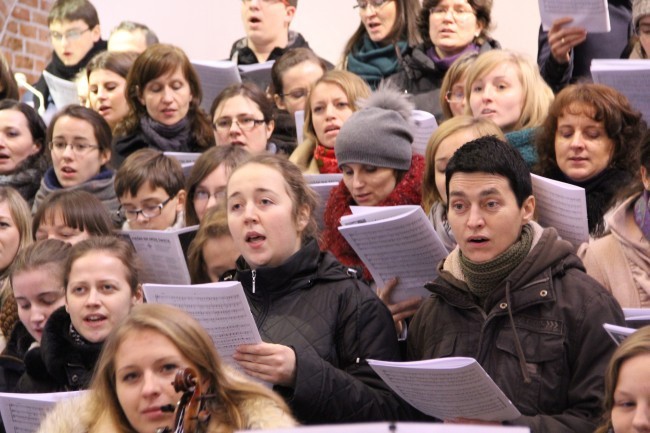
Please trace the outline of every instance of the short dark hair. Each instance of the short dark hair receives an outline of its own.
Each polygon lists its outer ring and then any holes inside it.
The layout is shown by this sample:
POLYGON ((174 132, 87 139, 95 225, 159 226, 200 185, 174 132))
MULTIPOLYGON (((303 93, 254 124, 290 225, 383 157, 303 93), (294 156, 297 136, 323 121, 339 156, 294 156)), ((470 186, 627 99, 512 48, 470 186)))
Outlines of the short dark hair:
POLYGON ((210 122, 212 122, 215 114, 220 104, 236 96, 243 96, 256 104, 260 110, 264 118, 264 121, 267 123, 274 119, 274 104, 265 92, 258 86, 254 83, 250 81, 245 81, 245 82, 234 84, 227 87, 216 97, 211 106, 210 111, 210 122))
POLYGON ((58 120, 65 116, 86 121, 92 126, 93 130, 100 154, 105 153, 111 154, 112 133, 111 129, 106 120, 97 112, 89 108, 74 104, 66 106, 54 115, 49 124, 47 131, 47 143, 51 143, 53 136, 54 128, 58 120))
POLYGON ((128 156, 116 173, 115 178, 115 190, 118 200, 128 193, 134 198, 142 186, 148 184, 153 188, 163 188, 170 197, 174 197, 180 191, 184 188, 185 181, 182 167, 178 160, 174 158, 166 156, 161 152, 151 148, 145 148, 139 150, 128 156))
POLYGON ((506 142, 494 136, 484 136, 471 141, 459 148, 450 159, 446 168, 446 192, 449 197, 449 185, 451 177, 457 172, 468 173, 475 173, 479 172, 502 176, 506 178, 516 198, 519 208, 523 206, 525 200, 532 195, 532 183, 529 169, 521 154, 506 142))
POLYGON ((28 127, 31 134, 33 142, 39 146, 39 155, 45 153, 45 149, 47 148, 46 139, 46 125, 41 117, 31 106, 13 99, 0 100, 0 111, 7 110, 13 110, 21 112, 24 116, 27 122, 28 127))
POLYGON ((277 94, 283 97, 284 90, 283 85, 283 77, 284 73, 293 67, 306 62, 311 62, 317 65, 322 69, 323 73, 327 72, 327 63, 321 58, 316 55, 311 49, 304 47, 299 47, 287 51, 278 59, 274 63, 271 69, 271 76, 272 80, 271 87, 268 94, 277 94))
POLYGON ((55 21, 71 21, 82 20, 92 29, 100 24, 97 12, 95 8, 91 2, 87 0, 57 0, 52 7, 48 16, 48 26, 52 24, 55 21))
POLYGON ((111 35, 118 31, 124 31, 132 33, 139 31, 143 33, 145 37, 145 42, 147 47, 159 43, 159 39, 156 33, 152 30, 146 25, 141 23, 130 21, 122 21, 111 31, 111 35))

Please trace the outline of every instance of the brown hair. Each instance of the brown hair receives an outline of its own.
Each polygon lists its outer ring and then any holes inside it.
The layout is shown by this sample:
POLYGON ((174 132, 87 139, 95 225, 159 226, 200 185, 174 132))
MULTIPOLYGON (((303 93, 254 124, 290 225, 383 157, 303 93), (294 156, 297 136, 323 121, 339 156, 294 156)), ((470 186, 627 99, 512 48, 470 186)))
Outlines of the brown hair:
POLYGON ((65 189, 56 191, 46 197, 44 201, 40 204, 33 218, 33 223, 32 234, 35 239, 36 235, 41 224, 45 222, 52 224, 56 215, 60 212, 65 226, 86 232, 92 236, 109 236, 113 234, 113 225, 106 208, 96 196, 86 191, 80 190, 72 190, 65 189))
POLYGON ((498 126, 490 120, 482 118, 476 118, 466 115, 460 115, 452 118, 442 123, 429 139, 426 149, 425 156, 425 166, 422 184, 422 207, 427 214, 435 202, 441 199, 440 195, 435 183, 435 159, 438 148, 443 141, 453 134, 461 131, 468 130, 474 132, 479 137, 493 135, 506 142, 505 136, 498 126))
POLYGON ((184 187, 184 176, 181 164, 174 158, 166 156, 161 152, 151 148, 145 148, 137 151, 128 156, 116 173, 115 178, 115 189, 116 195, 119 199, 123 197, 128 193, 132 196, 136 196, 139 190, 143 185, 148 184, 153 188, 163 188, 170 197, 176 196, 184 187))
POLYGON ((557 131, 559 118, 566 114, 583 114, 598 122, 602 123, 607 135, 614 143, 614 149, 611 159, 610 166, 626 171, 631 174, 636 175, 639 162, 639 145, 646 128, 640 112, 633 108, 626 97, 610 87, 600 84, 584 83, 567 86, 558 94, 548 110, 548 115, 538 134, 536 142, 539 159, 539 164, 536 171, 545 176, 559 169, 556 158, 555 147, 555 136, 557 131))
POLYGON ((206 401, 207 409, 213 419, 225 433, 248 428, 246 415, 241 407, 246 401, 264 399, 274 404, 278 409, 286 414, 287 422, 291 420, 289 409, 278 395, 258 384, 245 379, 238 374, 227 370, 216 350, 213 341, 200 324, 191 316, 177 308, 162 304, 142 304, 133 306, 131 311, 115 329, 105 341, 91 386, 91 400, 90 409, 93 414, 92 421, 97 423, 106 413, 122 432, 133 432, 116 395, 116 355, 121 345, 129 337, 143 331, 152 331, 168 339, 178 350, 198 371, 199 377, 208 384, 206 393, 215 396, 206 401))
POLYGON ((188 249, 188 266, 192 283, 195 284, 209 283, 211 280, 207 272, 203 249, 206 243, 211 239, 218 238, 224 236, 231 236, 228 225, 226 208, 222 207, 209 209, 200 225, 198 230, 188 249))
POLYGON ((53 5, 48 15, 48 26, 52 24, 55 21, 71 21, 82 20, 92 29, 99 24, 99 20, 97 12, 95 8, 91 2, 87 0, 57 0, 53 5))
POLYGON ((85 69, 87 78, 89 79, 92 72, 96 70, 107 70, 113 72, 126 79, 130 69, 138 55, 137 53, 131 52, 121 52, 103 51, 92 58, 87 64, 85 69))
POLYGON ((97 252, 104 252, 118 259, 124 267, 126 278, 133 296, 137 295, 140 289, 138 280, 139 266, 139 261, 136 253, 132 245, 124 239, 113 236, 95 236, 79 242, 72 247, 64 271, 64 286, 68 287, 70 272, 75 261, 90 253, 97 252))
POLYGON ((216 97, 211 106, 210 111, 210 121, 213 121, 217 110, 222 103, 232 98, 240 95, 250 100, 255 103, 262 113, 264 120, 267 124, 274 120, 274 105, 270 98, 254 83, 246 80, 245 82, 231 85, 227 87, 216 97))
MULTIPOLYGON (((384 40, 385 44, 394 44, 400 41, 405 41, 410 45, 416 45, 422 41, 417 28, 417 21, 418 15, 421 9, 420 0, 394 0, 397 8, 396 18, 393 27, 384 40)), ((347 64, 347 56, 353 52, 367 33, 363 22, 360 22, 359 26, 348 41, 344 49, 343 56, 343 64, 347 64)))
POLYGON ((39 146, 38 158, 39 156, 45 153, 45 149, 47 148, 46 139, 46 130, 47 128, 41 116, 30 106, 25 103, 10 99, 5 99, 0 101, 0 111, 5 110, 14 110, 22 113, 26 120, 33 142, 39 146))
POLYGON ((287 188, 287 192, 293 201, 292 214, 294 222, 297 222, 301 208, 307 207, 308 212, 308 220, 307 224, 302 232, 302 243, 309 238, 316 238, 318 234, 318 229, 315 217, 314 212, 318 203, 318 196, 307 184, 302 173, 298 167, 284 157, 271 154, 260 154, 252 157, 235 168, 231 174, 231 178, 234 173, 244 167, 251 164, 259 164, 273 169, 279 172, 285 181, 287 188))
POLYGON ((10 268, 10 278, 12 282, 15 275, 42 268, 47 268, 48 275, 60 285, 62 295, 65 290, 63 285, 65 270, 65 266, 72 246, 66 242, 55 239, 47 239, 32 244, 18 251, 15 259, 10 268))
POLYGON ((140 96, 149 82, 165 74, 172 73, 179 68, 189 85, 192 95, 187 116, 191 124, 192 136, 200 148, 208 148, 214 145, 214 138, 210 124, 205 113, 201 108, 202 92, 199 78, 194 68, 183 50, 172 45, 166 44, 153 44, 137 57, 127 76, 126 89, 126 98, 131 110, 129 114, 116 126, 116 135, 125 136, 133 133, 140 127, 140 118, 148 115, 146 107, 140 101, 140 96))
POLYGON ((466 75, 467 71, 472 64, 478 57, 478 53, 471 52, 473 53, 468 53, 461 56, 451 65, 445 74, 440 89, 440 103, 445 119, 451 119, 454 115, 451 110, 450 105, 446 98, 447 93, 451 91, 453 86, 461 80, 466 75))
MULTIPOLYGON (((484 44, 489 38, 489 32, 491 24, 491 12, 493 0, 467 0, 467 2, 475 13, 477 22, 482 27, 479 36, 475 38, 474 42, 479 46, 484 44)), ((420 12, 418 19, 418 28, 420 36, 427 46, 431 46, 430 31, 430 14, 431 10, 437 7, 442 0, 424 0, 420 12)))
POLYGON ((607 433, 612 431, 611 412, 614 406, 614 396, 621 368, 624 362, 637 356, 646 355, 650 354, 650 327, 646 326, 638 330, 624 340, 616 350, 609 362, 605 375, 605 384, 603 420, 600 426, 596 429, 594 433, 607 433))
POLYGON ((111 128, 103 117, 98 113, 89 108, 78 105, 68 105, 56 113, 50 122, 47 131, 47 142, 50 143, 53 137, 54 128, 58 120, 66 116, 77 119, 86 121, 92 126, 95 138, 97 142, 99 153, 108 155, 110 160, 111 151, 112 135, 111 128))
POLYGON ((186 185, 187 199, 185 203, 185 212, 186 226, 199 224, 199 219, 194 206, 194 197, 198 184, 202 181, 222 164, 224 165, 228 174, 237 166, 249 157, 249 153, 239 146, 218 146, 210 149, 203 153, 195 162, 186 181, 186 185))
POLYGON ((283 76, 287 70, 305 62, 310 62, 316 64, 322 69, 323 73, 327 72, 327 65, 325 61, 314 53, 311 49, 304 47, 299 47, 287 51, 278 59, 274 63, 271 69, 271 86, 268 93, 272 95, 275 94, 284 99, 283 76))
POLYGON ((20 98, 18 86, 11 68, 4 56, 0 54, 0 99, 4 99, 19 100, 20 98))

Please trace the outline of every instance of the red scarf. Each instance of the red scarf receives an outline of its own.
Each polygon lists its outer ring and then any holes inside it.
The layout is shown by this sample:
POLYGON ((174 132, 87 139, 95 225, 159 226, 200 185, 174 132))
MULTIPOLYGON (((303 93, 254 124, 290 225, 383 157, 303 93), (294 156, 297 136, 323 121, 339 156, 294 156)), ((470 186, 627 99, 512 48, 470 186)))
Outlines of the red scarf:
POLYGON ((340 173, 337 162, 334 149, 332 148, 328 148, 318 143, 314 151, 314 159, 316 162, 320 173, 323 174, 340 173))
MULTIPOLYGON (((363 278, 369 281, 373 279, 368 270, 339 231, 340 217, 351 214, 350 205, 355 205, 351 195, 342 180, 330 193, 324 217, 325 227, 321 237, 321 249, 330 251, 340 262, 346 266, 363 268, 363 278)), ((376 206, 421 205, 421 198, 422 180, 424 169, 424 158, 420 155, 413 155, 410 169, 396 186, 389 196, 376 206)))

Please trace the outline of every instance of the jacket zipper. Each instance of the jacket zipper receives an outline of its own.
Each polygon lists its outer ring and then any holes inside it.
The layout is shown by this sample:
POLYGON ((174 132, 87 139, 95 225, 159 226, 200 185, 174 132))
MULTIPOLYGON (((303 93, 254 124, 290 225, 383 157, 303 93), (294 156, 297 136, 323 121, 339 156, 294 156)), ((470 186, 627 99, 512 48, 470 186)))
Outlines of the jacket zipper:
POLYGON ((256 285, 255 287, 256 281, 256 270, 252 270, 252 293, 255 294, 256 292, 256 285))

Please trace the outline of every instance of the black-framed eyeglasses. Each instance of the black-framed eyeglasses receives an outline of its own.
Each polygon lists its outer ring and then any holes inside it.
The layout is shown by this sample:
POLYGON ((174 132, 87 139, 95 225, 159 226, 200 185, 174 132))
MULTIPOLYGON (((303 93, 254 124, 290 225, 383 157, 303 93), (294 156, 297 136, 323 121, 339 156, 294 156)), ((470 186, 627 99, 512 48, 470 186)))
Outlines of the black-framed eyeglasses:
POLYGON ((256 119, 247 117, 234 119, 225 117, 227 118, 218 118, 213 124, 213 129, 220 132, 226 132, 230 130, 233 123, 236 123, 241 130, 248 132, 254 129, 255 127, 265 123, 266 121, 263 119, 256 119))
POLYGON ((294 100, 299 100, 304 98, 308 96, 310 92, 309 93, 309 89, 303 88, 299 88, 286 93, 281 94, 280 96, 285 97, 289 97, 294 100))
POLYGON ((391 0, 357 0, 357 5, 353 6, 353 8, 358 8, 362 10, 367 10, 368 6, 372 6, 375 10, 380 8, 384 5, 391 0))
POLYGON ((176 195, 171 196, 159 204, 150 206, 145 206, 141 209, 126 209, 121 205, 118 209, 118 214, 120 218, 124 218, 128 221, 133 221, 137 220, 138 215, 141 214, 144 218, 151 219, 160 216, 165 205, 169 203, 176 195))
POLYGON ((64 37, 69 41, 77 40, 86 32, 91 30, 90 28, 82 29, 72 29, 62 33, 54 31, 50 32, 50 36, 53 40, 58 42, 62 41, 64 37))

